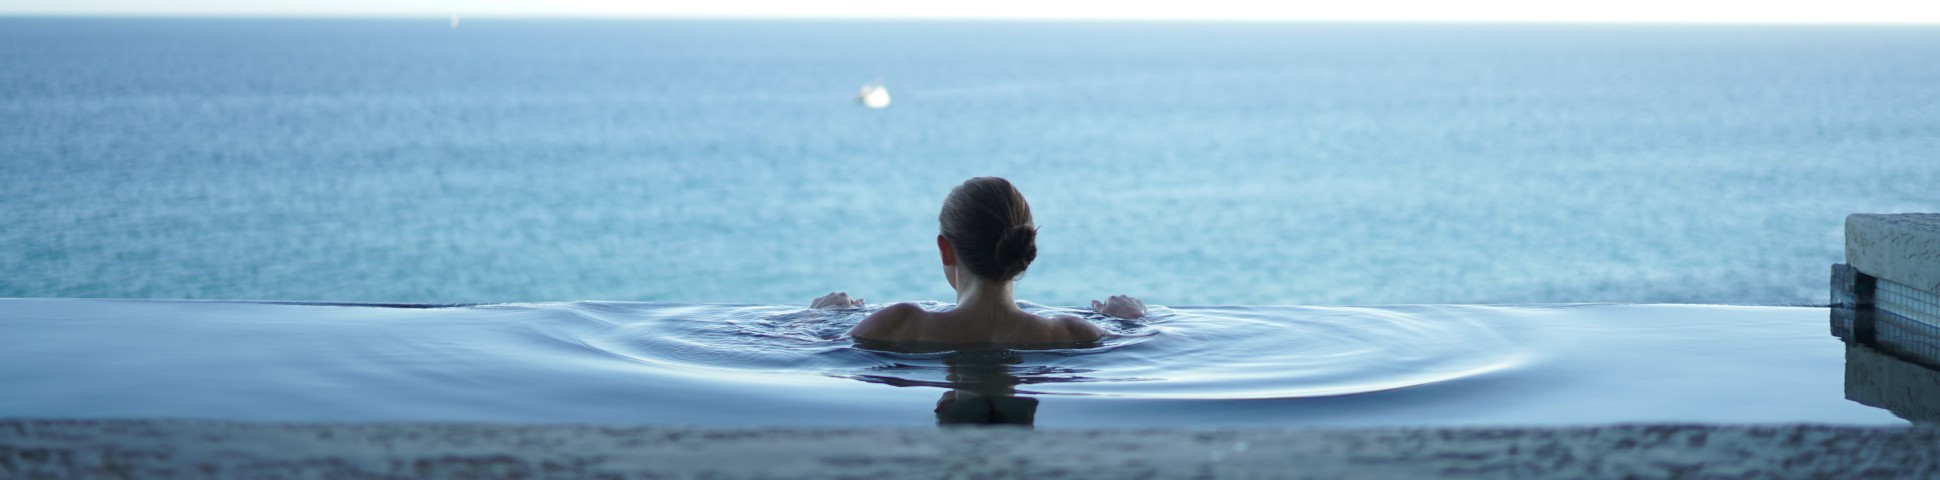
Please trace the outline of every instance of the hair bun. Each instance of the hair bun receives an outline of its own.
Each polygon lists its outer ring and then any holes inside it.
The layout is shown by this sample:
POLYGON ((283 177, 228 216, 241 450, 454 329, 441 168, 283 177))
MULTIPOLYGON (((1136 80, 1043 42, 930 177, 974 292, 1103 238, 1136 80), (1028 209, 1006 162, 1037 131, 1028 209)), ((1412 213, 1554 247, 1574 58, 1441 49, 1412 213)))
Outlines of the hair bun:
POLYGON ((974 275, 994 281, 1010 281, 1025 270, 1036 256, 1035 237, 1037 232, 1026 200, 1007 180, 997 177, 978 177, 967 180, 952 190, 939 213, 939 234, 951 244, 958 262, 967 267, 974 275))
POLYGON ((1002 233, 997 242, 994 256, 1001 268, 999 278, 1012 279, 1026 270, 1035 257, 1036 252, 1035 243, 1036 227, 1028 224, 1013 226, 1002 233))

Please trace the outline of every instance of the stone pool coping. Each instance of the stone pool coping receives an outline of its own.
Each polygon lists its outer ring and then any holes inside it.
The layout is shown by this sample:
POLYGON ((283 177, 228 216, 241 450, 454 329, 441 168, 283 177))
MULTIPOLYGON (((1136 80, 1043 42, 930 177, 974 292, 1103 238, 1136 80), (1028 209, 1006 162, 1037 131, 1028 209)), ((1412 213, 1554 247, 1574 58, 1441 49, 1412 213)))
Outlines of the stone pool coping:
POLYGON ((268 423, 151 419, 92 420, 0 419, 0 478, 1044 478, 1388 478, 1833 477, 1837 478, 1932 477, 1940 474, 1940 429, 1817 425, 1610 425, 1552 428, 1430 428, 1187 430, 1031 430, 1019 428, 917 428, 895 429, 736 428, 428 423, 268 423))
POLYGON ((1902 214, 1852 214, 1847 217, 1845 225, 1846 238, 1845 249, 1846 263, 1868 275, 1909 286, 1929 293, 1940 293, 1940 213, 1906 213, 1902 214))

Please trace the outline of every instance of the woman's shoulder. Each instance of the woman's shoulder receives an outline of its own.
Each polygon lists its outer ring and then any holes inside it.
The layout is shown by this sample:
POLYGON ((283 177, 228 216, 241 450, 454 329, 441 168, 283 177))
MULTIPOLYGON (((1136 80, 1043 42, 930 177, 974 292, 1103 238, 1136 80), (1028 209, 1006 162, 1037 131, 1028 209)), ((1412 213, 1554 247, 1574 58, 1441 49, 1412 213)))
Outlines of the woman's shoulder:
POLYGON ((851 338, 882 340, 896 340, 908 335, 904 332, 911 324, 927 312, 915 303, 904 302, 884 306, 866 317, 850 330, 851 338))
POLYGON ((1078 316, 1067 314, 1058 314, 1046 318, 1053 331, 1072 341, 1095 341, 1101 339, 1106 333, 1103 329, 1078 316))

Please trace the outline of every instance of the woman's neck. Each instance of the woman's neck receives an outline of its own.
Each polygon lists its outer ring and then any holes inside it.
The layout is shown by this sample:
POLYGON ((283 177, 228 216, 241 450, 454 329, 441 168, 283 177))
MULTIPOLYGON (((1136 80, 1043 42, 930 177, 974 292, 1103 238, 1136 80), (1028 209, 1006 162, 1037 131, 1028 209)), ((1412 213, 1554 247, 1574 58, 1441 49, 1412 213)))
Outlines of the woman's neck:
POLYGON ((959 284, 956 310, 992 314, 1008 312, 1017 309, 1015 298, 1012 289, 1012 282, 989 280, 965 273, 958 278, 967 280, 959 284))

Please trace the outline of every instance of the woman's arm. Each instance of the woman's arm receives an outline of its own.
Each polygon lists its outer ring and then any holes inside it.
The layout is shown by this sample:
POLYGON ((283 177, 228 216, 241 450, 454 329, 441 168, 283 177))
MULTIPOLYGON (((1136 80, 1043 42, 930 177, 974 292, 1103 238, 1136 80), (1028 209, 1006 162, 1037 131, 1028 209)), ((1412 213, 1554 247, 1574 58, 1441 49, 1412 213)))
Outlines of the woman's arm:
POLYGON ((904 327, 916 312, 922 311, 921 307, 912 303, 899 303, 890 305, 870 314, 849 331, 849 337, 856 339, 887 341, 897 341, 910 340, 904 338, 904 327))
POLYGON ((1105 303, 1094 299, 1091 303, 1093 311, 1107 315, 1127 319, 1140 319, 1147 313, 1144 302, 1136 298, 1124 295, 1112 295, 1105 303))
POLYGON ((1077 316, 1071 315, 1060 315, 1055 318, 1063 327, 1068 338, 1073 341, 1081 341, 1085 342, 1101 340, 1109 332, 1077 316))
POLYGON ((864 300, 860 298, 852 298, 845 292, 832 292, 816 299, 811 302, 811 309, 836 309, 859 308, 864 306, 864 300))

